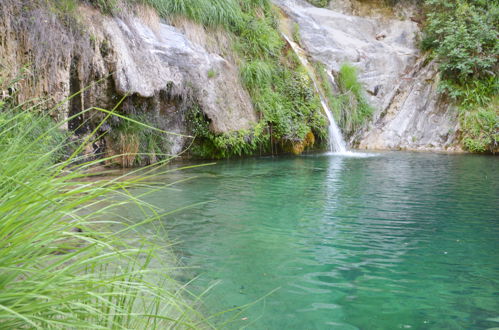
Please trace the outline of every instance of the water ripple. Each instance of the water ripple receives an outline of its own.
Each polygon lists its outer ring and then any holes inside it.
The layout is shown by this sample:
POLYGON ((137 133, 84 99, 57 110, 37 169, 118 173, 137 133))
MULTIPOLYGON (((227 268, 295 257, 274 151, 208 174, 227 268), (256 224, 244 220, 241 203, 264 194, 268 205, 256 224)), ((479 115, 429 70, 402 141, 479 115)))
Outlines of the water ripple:
MULTIPOLYGON (((424 329, 497 327, 499 304, 499 185, 499 164, 497 158, 484 156, 395 153, 353 153, 348 155, 326 154, 222 162, 216 166, 199 168, 181 173, 180 178, 196 175, 200 178, 179 184, 179 192, 162 192, 150 197, 153 204, 169 209, 209 200, 213 202, 164 219, 171 236, 182 242, 176 246, 186 265, 197 267, 199 290, 216 281, 221 281, 206 298, 213 312, 252 302, 276 288, 282 288, 247 312, 247 317, 257 319, 253 329, 385 329, 410 327, 424 329)), ((245 325, 235 324, 234 329, 245 325)))

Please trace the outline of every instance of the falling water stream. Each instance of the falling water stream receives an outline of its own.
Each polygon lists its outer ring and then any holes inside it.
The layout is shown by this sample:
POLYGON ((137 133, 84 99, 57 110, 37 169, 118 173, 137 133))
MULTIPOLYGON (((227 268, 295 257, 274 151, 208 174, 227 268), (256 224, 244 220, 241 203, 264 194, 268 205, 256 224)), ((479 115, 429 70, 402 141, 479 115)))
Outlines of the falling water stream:
MULTIPOLYGON (((291 40, 284 34, 282 34, 285 39, 290 46, 298 57, 300 61, 307 71, 316 91, 320 98, 321 104, 327 117, 329 122, 328 133, 328 144, 331 152, 343 153, 347 153, 346 144, 341 133, 340 129, 336 123, 331 111, 323 94, 319 87, 311 66, 306 57, 305 52, 300 46, 291 40)), ((327 73, 332 77, 329 72, 327 73)))

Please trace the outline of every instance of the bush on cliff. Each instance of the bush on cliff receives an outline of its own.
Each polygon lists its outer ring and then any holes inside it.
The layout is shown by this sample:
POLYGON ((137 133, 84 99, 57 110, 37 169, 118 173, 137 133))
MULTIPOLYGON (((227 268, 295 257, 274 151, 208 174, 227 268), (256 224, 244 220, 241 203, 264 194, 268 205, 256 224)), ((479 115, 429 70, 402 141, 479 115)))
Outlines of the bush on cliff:
POLYGON ((499 110, 497 106, 497 95, 499 91, 499 80, 497 74, 499 67, 499 30, 499 5, 497 1, 472 0, 426 0, 425 5, 427 20, 424 28, 425 36, 423 42, 423 48, 430 50, 441 63, 440 70, 442 74, 441 91, 460 104, 461 111, 460 117, 464 146, 470 150, 476 152, 495 151, 499 148, 499 110))

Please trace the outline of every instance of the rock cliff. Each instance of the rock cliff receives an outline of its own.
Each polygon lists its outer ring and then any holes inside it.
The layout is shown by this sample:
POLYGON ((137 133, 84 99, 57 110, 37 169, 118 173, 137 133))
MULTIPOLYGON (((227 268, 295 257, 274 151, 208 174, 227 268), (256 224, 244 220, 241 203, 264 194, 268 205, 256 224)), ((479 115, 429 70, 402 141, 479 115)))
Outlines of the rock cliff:
MULTIPOLYGON (((26 79, 19 81, 14 94, 20 103, 37 98, 48 98, 47 104, 54 109, 53 116, 62 121, 94 106, 110 109, 127 95, 119 111, 127 115, 140 115, 154 126, 177 135, 167 135, 168 154, 179 154, 191 139, 189 135, 188 111, 195 107, 200 109, 214 134, 251 129, 259 119, 248 93, 240 83, 238 63, 229 37, 220 29, 209 29, 184 19, 161 20, 152 9, 141 5, 115 16, 105 15, 93 7, 82 5, 78 8, 78 20, 68 22, 42 5, 24 6, 17 0, 6 0, 0 4, 0 64, 11 80, 27 66, 26 79)), ((287 16, 298 24, 301 44, 313 61, 322 62, 334 78, 343 63, 350 63, 358 69, 360 81, 365 88, 368 101, 376 109, 372 121, 350 138, 349 145, 363 149, 459 150, 459 128, 456 109, 438 95, 436 88, 439 79, 435 63, 424 58, 418 49, 419 28, 411 6, 397 8, 389 13, 376 1, 331 1, 328 8, 317 8, 302 0, 273 0, 287 16)), ((79 134, 88 133, 104 115, 97 111, 90 111, 69 121, 68 126, 79 134)), ((119 118, 102 127, 101 134, 119 124, 119 118)))
MULTIPOLYGON (((20 88, 18 98, 22 101, 35 97, 49 97, 52 105, 63 102, 56 112, 58 119, 62 120, 92 106, 111 109, 123 95, 128 95, 122 109, 125 114, 143 114, 156 126, 164 130, 185 135, 189 134, 184 112, 193 105, 199 106, 210 123, 211 130, 215 133, 223 133, 250 128, 257 120, 249 95, 240 83, 238 69, 235 65, 218 54, 209 51, 201 44, 189 39, 187 34, 159 19, 152 10, 145 8, 138 14, 124 14, 119 17, 106 16, 91 7, 83 6, 79 8, 80 26, 84 26, 84 33, 77 33, 62 24, 54 14, 40 7, 29 12, 21 8, 10 8, 1 5, 0 14, 4 19, 1 33, 0 55, 13 73, 35 60, 36 78, 24 83, 31 88, 20 88), (36 12, 38 24, 31 24, 26 16, 32 15, 36 12), (83 92, 67 102, 63 101, 84 88, 83 92), (38 31, 36 27, 43 27, 46 31, 38 31), (48 61, 42 58, 48 55, 48 61)), ((69 122, 71 128, 79 127, 82 132, 91 125, 91 121, 103 117, 95 113, 91 113, 69 122)), ((180 152, 189 138, 178 135, 170 135, 170 153, 175 154, 180 152)))
POLYGON ((366 89, 369 102, 376 110, 372 121, 366 128, 354 135, 350 141, 351 145, 363 149, 447 150, 452 151, 460 150, 457 139, 459 128, 456 109, 443 99, 436 91, 438 76, 435 63, 423 60, 418 48, 419 26, 408 17, 413 11, 406 9, 395 14, 372 9, 379 8, 379 4, 370 9, 353 1, 342 2, 332 1, 329 8, 317 8, 302 0, 275 0, 276 4, 299 25, 300 35, 303 46, 314 60, 322 63, 336 76, 342 63, 349 63, 358 68, 359 79, 366 89), (356 16, 352 13, 363 14, 371 13, 376 16, 356 16))

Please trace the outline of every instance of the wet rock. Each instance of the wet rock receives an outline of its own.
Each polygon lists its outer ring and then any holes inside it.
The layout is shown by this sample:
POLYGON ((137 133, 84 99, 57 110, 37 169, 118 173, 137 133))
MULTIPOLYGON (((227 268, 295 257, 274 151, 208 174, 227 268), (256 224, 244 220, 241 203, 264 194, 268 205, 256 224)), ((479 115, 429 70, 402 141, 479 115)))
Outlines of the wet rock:
POLYGON ((381 32, 377 34, 375 38, 379 41, 385 39, 387 35, 386 34, 385 32, 381 32))

